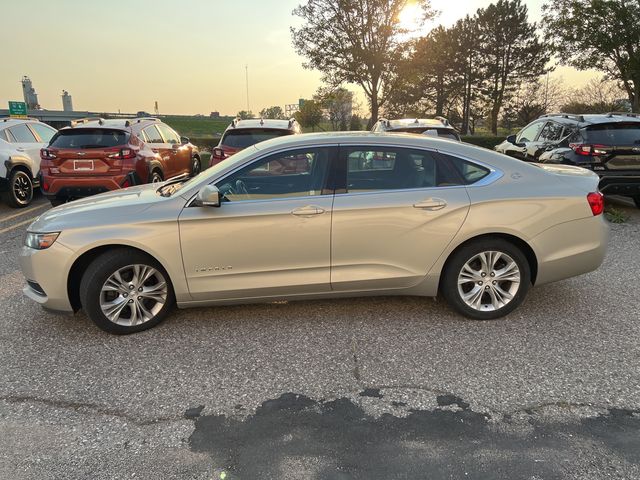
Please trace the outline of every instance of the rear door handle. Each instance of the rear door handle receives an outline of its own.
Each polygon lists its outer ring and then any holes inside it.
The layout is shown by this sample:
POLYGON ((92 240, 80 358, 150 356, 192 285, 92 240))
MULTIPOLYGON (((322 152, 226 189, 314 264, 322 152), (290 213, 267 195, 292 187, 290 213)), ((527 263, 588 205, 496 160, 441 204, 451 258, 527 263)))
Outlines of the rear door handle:
POLYGON ((429 198, 417 203, 413 205, 416 208, 433 211, 440 210, 446 207, 447 203, 444 200, 436 198, 429 198))
POLYGON ((325 212, 325 210, 317 206, 310 205, 312 206, 307 206, 296 208, 290 213, 296 216, 309 217, 321 214, 325 212))

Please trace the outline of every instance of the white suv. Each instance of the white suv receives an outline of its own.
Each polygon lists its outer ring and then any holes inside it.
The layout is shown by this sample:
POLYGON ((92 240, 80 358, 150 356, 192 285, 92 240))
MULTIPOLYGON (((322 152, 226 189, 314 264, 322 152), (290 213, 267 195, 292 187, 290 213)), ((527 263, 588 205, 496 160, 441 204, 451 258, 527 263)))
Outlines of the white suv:
POLYGON ((16 208, 26 207, 31 201, 33 197, 34 187, 38 182, 38 176, 40 168, 40 149, 46 147, 57 130, 35 119, 23 119, 5 118, 0 120, 0 190, 6 203, 10 206, 16 208))

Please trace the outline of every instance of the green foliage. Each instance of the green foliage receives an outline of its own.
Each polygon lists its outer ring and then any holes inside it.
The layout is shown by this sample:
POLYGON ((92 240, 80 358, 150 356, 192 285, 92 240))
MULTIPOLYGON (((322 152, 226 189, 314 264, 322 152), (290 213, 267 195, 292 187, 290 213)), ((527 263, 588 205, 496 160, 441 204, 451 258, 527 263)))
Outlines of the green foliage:
POLYGON ((242 120, 245 120, 254 118, 252 111, 248 111, 242 110, 238 112, 237 117, 238 118, 242 120))
POLYGON ((349 128, 349 130, 354 131, 358 131, 362 130, 363 126, 362 124, 362 120, 357 114, 353 114, 350 119, 349 128))
MULTIPOLYGON (((297 53, 307 58, 305 67, 319 70, 328 84, 335 86, 345 83, 353 83, 361 86, 371 106, 371 122, 377 121, 379 110, 386 102, 388 93, 392 90, 397 79, 398 66, 408 49, 409 41, 403 40, 402 35, 407 33, 400 24, 399 16, 409 0, 307 0, 306 4, 298 6, 292 13, 302 19, 304 23, 300 28, 291 28, 293 45, 297 53)), ((421 5, 425 18, 431 15, 429 0, 414 0, 413 4, 421 5)))
POLYGON ((495 136, 464 135, 462 137, 462 141, 468 143, 489 149, 493 150, 495 146, 501 143, 504 139, 503 137, 495 136))
POLYGON ((264 109, 260 111, 260 117, 266 119, 286 119, 283 109, 279 106, 273 106, 264 109))
POLYGON ((318 125, 319 125, 322 120, 323 116, 321 105, 317 102, 313 100, 306 100, 299 111, 294 115, 299 124, 304 128, 311 128, 313 132, 318 125))
POLYGON ((608 207, 605 211, 605 216, 609 222, 619 224, 626 223, 629 218, 624 212, 613 207, 608 207))
POLYGON ((318 102, 326 111, 333 130, 348 130, 348 122, 352 114, 354 97, 352 92, 342 87, 335 88, 329 87, 320 87, 314 96, 314 100, 318 102))
POLYGON ((181 135, 189 137, 213 137, 221 135, 227 127, 232 121, 232 117, 222 117, 218 118, 202 117, 178 116, 162 116, 161 120, 169 125, 181 135))
POLYGON ((620 81, 625 89, 634 112, 640 112, 640 21, 640 2, 635 0, 550 0, 543 6, 543 21, 547 38, 551 42, 556 54, 563 63, 582 70, 595 68, 607 73, 610 78, 620 81))

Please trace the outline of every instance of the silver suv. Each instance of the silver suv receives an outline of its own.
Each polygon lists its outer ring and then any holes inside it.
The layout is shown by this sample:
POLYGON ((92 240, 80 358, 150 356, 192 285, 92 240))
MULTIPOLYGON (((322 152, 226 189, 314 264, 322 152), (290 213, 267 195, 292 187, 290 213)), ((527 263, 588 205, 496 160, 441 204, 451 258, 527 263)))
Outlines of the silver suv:
POLYGON ((38 184, 38 176, 40 169, 40 149, 46 147, 57 131, 53 128, 35 119, 25 119, 5 118, 0 121, 0 191, 3 195, 5 202, 10 206, 16 208, 26 207, 32 201, 34 189, 38 184))

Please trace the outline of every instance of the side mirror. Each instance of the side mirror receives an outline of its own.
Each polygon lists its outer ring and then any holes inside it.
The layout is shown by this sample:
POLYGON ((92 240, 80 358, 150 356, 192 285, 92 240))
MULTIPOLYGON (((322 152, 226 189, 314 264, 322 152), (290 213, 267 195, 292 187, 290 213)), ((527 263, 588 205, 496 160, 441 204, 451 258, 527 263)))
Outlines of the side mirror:
POLYGON ((180 140, 182 145, 186 145, 186 144, 190 143, 190 139, 188 137, 182 136, 181 135, 180 140))
POLYGON ((219 189, 213 185, 207 185, 201 188, 196 197, 194 204, 195 206, 204 207, 220 207, 221 201, 221 197, 219 189))
POLYGON ((506 141, 510 143, 515 145, 516 143, 516 135, 509 135, 506 139, 506 141))

